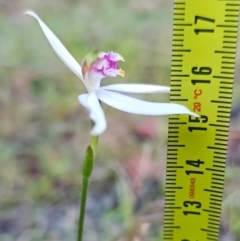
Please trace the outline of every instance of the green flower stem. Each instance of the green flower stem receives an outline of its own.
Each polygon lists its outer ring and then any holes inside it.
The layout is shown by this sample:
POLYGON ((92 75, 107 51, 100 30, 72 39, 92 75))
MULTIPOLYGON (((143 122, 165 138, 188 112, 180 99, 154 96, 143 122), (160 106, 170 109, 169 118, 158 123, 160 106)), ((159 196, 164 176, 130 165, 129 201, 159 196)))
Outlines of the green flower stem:
MULTIPOLYGON (((93 154, 95 158, 96 152, 96 151, 98 143, 98 136, 91 136, 91 141, 90 141, 92 149, 93 149, 93 154)), ((94 124, 93 120, 92 122, 91 120, 91 128, 93 128, 94 124)))
POLYGON ((83 176, 82 185, 81 193, 80 210, 79 217, 78 234, 78 241, 82 241, 83 235, 83 228, 84 224, 85 212, 87 196, 89 180, 89 178, 84 178, 83 176))
POLYGON ((82 172, 83 179, 82 180, 82 184, 80 202, 80 210, 79 217, 78 232, 78 236, 77 241, 82 241, 83 235, 84 222, 86 207, 87 196, 88 192, 89 180, 90 179, 94 164, 95 155, 98 142, 98 137, 96 136, 92 136, 90 144, 87 148, 85 155, 85 158, 83 163, 82 172))
POLYGON ((98 143, 98 136, 92 136, 91 141, 91 146, 93 150, 93 154, 95 158, 95 156, 98 143))

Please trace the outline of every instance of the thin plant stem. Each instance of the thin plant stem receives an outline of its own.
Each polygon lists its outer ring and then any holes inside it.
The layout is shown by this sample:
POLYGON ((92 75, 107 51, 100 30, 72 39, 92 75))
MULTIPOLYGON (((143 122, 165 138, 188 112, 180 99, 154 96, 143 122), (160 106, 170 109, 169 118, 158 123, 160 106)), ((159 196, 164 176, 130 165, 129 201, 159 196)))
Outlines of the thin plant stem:
POLYGON ((82 184, 80 202, 80 210, 79 217, 78 232, 77 241, 82 241, 83 236, 84 224, 85 215, 87 198, 89 182, 91 175, 93 169, 95 156, 98 142, 98 136, 92 136, 91 139, 90 143, 92 143, 87 148, 84 161, 83 163, 82 172, 82 184))
POLYGON ((87 197, 88 190, 89 178, 84 178, 83 176, 82 185, 81 193, 80 208, 79 218, 78 233, 78 241, 82 241, 83 235, 84 222, 85 216, 85 212, 87 197))
MULTIPOLYGON (((98 136, 91 136, 91 142, 90 140, 91 146, 93 150, 94 158, 96 154, 97 144, 98 146, 98 136)), ((91 127, 93 127, 94 123, 95 122, 91 121, 91 127)))
POLYGON ((91 141, 91 146, 93 150, 94 158, 95 156, 98 143, 98 136, 92 136, 91 141))

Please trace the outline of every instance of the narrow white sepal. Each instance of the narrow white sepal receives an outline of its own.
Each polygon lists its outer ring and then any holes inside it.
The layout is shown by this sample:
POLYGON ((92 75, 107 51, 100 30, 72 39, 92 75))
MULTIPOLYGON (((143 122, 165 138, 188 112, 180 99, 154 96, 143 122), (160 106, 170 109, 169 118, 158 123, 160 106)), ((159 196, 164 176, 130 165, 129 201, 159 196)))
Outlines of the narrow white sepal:
POLYGON ((106 130, 107 126, 107 125, 104 113, 101 107, 98 99, 95 93, 96 92, 92 92, 88 94, 83 94, 78 96, 78 99, 80 103, 81 104, 88 110, 90 119, 95 123, 95 124, 92 130, 91 131, 91 135, 97 136, 101 134, 106 130))
POLYGON ((136 99, 122 94, 106 90, 100 89, 96 92, 98 98, 103 102, 108 105, 109 105, 114 108, 118 109, 122 111, 135 114, 148 115, 165 115, 184 114, 193 115, 191 116, 199 117, 198 115, 192 112, 187 108, 184 106, 179 104, 169 103, 159 103, 149 102, 141 100, 136 99))
POLYGON ((45 35, 55 52, 59 57, 73 72, 75 74, 83 81, 82 72, 81 66, 78 63, 67 50, 60 41, 55 35, 44 23, 38 16, 37 14, 32 11, 28 10, 23 13, 31 16, 37 20, 45 35))
POLYGON ((140 94, 144 93, 145 94, 150 93, 148 94, 155 93, 170 93, 170 87, 164 86, 155 85, 139 84, 115 84, 113 85, 103 86, 99 89, 114 91, 118 92, 133 93, 140 94))

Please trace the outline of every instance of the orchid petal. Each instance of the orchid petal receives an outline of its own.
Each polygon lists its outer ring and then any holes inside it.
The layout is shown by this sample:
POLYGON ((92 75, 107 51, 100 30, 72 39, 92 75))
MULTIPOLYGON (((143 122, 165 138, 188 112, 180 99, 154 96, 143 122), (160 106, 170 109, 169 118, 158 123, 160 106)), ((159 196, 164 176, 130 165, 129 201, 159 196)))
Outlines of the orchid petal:
POLYGON ((115 84, 113 85, 103 86, 98 89, 100 89, 114 91, 118 92, 133 93, 141 94, 142 93, 170 93, 170 87, 164 86, 155 85, 139 84, 115 84))
POLYGON ((199 117, 198 115, 194 113, 189 110, 184 106, 179 104, 169 103, 159 103, 149 102, 141 100, 136 99, 122 94, 106 90, 100 89, 96 92, 98 98, 103 102, 106 104, 110 105, 110 106, 125 112, 136 114, 147 115, 163 115, 182 114, 186 114, 194 116, 199 117))
POLYGON ((78 99, 81 105, 82 104, 89 112, 89 116, 90 118, 95 124, 92 130, 91 131, 91 135, 97 136, 101 134, 105 131, 107 126, 105 116, 95 92, 92 92, 88 94, 83 94, 78 96, 78 99))
POLYGON ((55 52, 59 57, 73 72, 75 74, 82 80, 83 80, 81 67, 78 63, 67 50, 60 41, 55 35, 44 23, 38 16, 37 14, 31 11, 27 11, 23 13, 31 16, 36 19, 39 23, 45 35, 55 52))

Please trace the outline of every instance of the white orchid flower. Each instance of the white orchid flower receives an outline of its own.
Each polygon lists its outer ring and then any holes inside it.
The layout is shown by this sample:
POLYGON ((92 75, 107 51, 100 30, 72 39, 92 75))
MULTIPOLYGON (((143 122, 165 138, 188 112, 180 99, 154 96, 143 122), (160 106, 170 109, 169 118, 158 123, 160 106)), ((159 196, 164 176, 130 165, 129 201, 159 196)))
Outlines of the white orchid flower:
POLYGON ((121 93, 147 94, 152 93, 170 93, 170 88, 168 87, 155 85, 137 84, 117 84, 99 87, 101 80, 106 77, 116 77, 117 75, 124 76, 124 71, 118 68, 117 61, 124 61, 123 57, 117 53, 111 52, 106 53, 104 52, 92 52, 85 57, 81 67, 78 63, 66 49, 60 41, 38 16, 37 14, 31 11, 27 11, 23 14, 28 14, 37 20, 45 35, 54 50, 61 60, 71 69, 74 74, 80 78, 87 89, 88 93, 79 95, 78 98, 79 102, 87 109, 90 118, 95 124, 91 131, 91 135, 100 135, 106 130, 107 125, 104 113, 99 102, 99 100, 115 108, 125 112, 144 115, 161 115, 186 114, 198 117, 198 115, 194 114, 183 105, 171 103, 157 103, 140 100, 127 96, 121 93))

